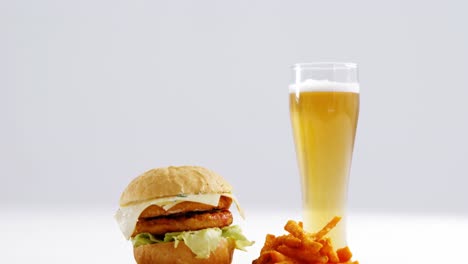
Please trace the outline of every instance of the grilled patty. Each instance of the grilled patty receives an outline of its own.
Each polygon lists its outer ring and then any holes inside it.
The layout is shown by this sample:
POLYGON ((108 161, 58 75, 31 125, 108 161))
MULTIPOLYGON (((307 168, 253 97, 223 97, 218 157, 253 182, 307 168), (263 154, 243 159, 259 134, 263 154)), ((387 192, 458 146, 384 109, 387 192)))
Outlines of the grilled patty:
POLYGON ((175 232, 193 230, 197 230, 214 227, 224 227, 232 224, 233 220, 232 213, 228 210, 212 210, 214 211, 202 212, 196 212, 164 216, 157 217, 153 218, 139 219, 137 223, 132 237, 140 233, 147 232, 156 235, 161 235, 170 232, 175 232))
POLYGON ((228 209, 231 205, 232 201, 231 197, 221 196, 217 206, 214 206, 201 203, 186 201, 188 202, 182 202, 174 206, 166 211, 161 207, 157 205, 152 205, 148 207, 140 214, 139 218, 151 218, 164 215, 166 216, 174 214, 178 214, 182 213, 198 211, 209 211, 213 210, 228 209))

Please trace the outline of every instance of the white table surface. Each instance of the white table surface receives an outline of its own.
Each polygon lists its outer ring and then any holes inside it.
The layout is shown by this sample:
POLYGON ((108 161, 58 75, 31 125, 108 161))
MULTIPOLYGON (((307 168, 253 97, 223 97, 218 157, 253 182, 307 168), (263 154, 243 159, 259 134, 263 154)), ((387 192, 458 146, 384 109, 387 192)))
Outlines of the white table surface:
MULTIPOLYGON (((0 232, 2 236, 0 243, 0 263, 58 263, 62 264, 85 263, 107 263, 118 264, 134 263, 131 243, 123 238, 113 217, 113 209, 50 209, 32 208, 22 209, 2 208, 0 215, 0 232)), ((362 264, 411 263, 417 264, 440 263, 468 263, 465 252, 468 245, 468 216, 442 216, 394 214, 380 215, 351 213, 348 217, 348 242, 357 260, 362 264)), ((256 241, 255 245, 249 248, 248 252, 236 251, 233 263, 249 263, 257 257, 264 242, 264 238, 267 233, 284 234, 283 227, 288 219, 300 220, 300 215, 295 212, 271 212, 247 210, 247 220, 240 220, 235 213, 235 223, 241 225, 248 238, 256 241)))

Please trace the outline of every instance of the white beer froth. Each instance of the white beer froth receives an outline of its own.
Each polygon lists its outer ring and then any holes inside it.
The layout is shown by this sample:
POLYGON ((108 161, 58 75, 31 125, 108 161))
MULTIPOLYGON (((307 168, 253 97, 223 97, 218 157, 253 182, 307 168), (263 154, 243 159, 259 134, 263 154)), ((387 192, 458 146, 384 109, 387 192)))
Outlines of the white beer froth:
POLYGON ((325 80, 318 80, 308 79, 301 83, 293 84, 289 85, 289 93, 310 92, 318 91, 325 92, 333 91, 338 92, 346 92, 359 93, 359 83, 350 83, 336 82, 325 80))

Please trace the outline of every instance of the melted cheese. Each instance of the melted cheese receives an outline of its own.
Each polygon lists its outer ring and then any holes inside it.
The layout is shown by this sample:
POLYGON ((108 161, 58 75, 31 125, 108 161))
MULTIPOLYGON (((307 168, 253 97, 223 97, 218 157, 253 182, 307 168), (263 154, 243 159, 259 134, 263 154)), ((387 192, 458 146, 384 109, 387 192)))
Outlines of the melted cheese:
POLYGON ((122 232, 126 239, 129 239, 134 231, 138 218, 143 211, 148 207, 152 205, 156 205, 161 207, 166 211, 179 203, 188 201, 193 202, 201 203, 213 206, 217 206, 219 202, 220 196, 226 196, 231 198, 234 202, 241 216, 244 218, 244 214, 243 211, 239 205, 237 199, 230 193, 223 193, 221 194, 210 194, 190 195, 167 197, 151 200, 134 205, 121 207, 118 210, 115 215, 115 218, 122 232))

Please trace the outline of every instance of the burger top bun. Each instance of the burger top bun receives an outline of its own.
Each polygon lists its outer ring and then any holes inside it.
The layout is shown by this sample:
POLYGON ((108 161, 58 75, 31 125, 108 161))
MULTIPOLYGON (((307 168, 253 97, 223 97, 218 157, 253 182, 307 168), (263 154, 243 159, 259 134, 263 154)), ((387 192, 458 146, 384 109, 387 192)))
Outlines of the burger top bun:
POLYGON ((212 252, 208 258, 196 258, 193 252, 186 246, 184 242, 179 242, 176 248, 174 242, 151 244, 141 246, 134 248, 134 258, 138 264, 154 264, 152 263, 164 264, 231 264, 233 257, 233 253, 235 246, 233 241, 229 239, 222 239, 217 248, 212 252))
POLYGON ((203 167, 195 166, 172 166, 168 167, 152 169, 142 174, 130 182, 120 197, 120 206, 126 206, 158 198, 174 196, 182 194, 199 194, 222 193, 229 193, 232 189, 231 185, 224 180, 221 176, 210 170, 203 167))

